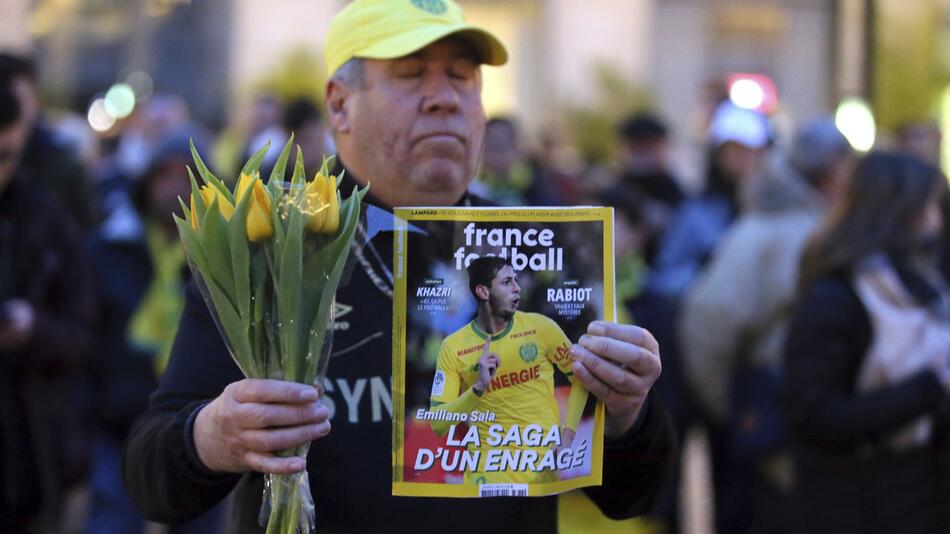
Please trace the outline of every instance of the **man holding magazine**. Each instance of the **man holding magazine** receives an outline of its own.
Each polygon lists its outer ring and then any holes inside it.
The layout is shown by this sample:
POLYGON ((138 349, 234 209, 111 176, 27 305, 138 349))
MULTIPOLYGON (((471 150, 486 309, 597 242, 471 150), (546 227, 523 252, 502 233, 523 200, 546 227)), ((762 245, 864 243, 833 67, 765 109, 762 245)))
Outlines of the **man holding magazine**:
MULTIPOLYGON (((158 391, 133 430, 125 451, 124 472, 127 489, 140 510, 153 520, 171 522, 195 517, 235 491, 231 532, 261 532, 258 522, 263 485, 262 472, 283 474, 309 470, 318 528, 323 531, 401 531, 484 530, 485 523, 464 518, 489 518, 509 531, 548 532, 557 530, 557 498, 455 500, 391 496, 391 353, 393 280, 391 270, 393 232, 367 224, 359 227, 353 252, 357 261, 348 283, 337 292, 338 309, 331 365, 320 390, 295 383, 244 379, 222 341, 198 291, 190 287, 172 355, 158 391), (308 458, 283 457, 273 454, 313 440, 308 458)), ((464 24, 460 7, 450 0, 354 0, 333 19, 325 50, 331 78, 327 86, 328 119, 346 176, 340 190, 371 182, 367 220, 398 205, 479 205, 482 201, 466 193, 480 156, 485 120, 481 99, 481 64, 502 65, 508 57, 503 45, 487 31, 464 24)), ((584 491, 607 517, 623 518, 648 512, 675 453, 666 411, 649 391, 660 372, 659 348, 650 333, 634 326, 594 322, 570 353, 572 373, 589 392, 606 403, 604 485, 584 491)))

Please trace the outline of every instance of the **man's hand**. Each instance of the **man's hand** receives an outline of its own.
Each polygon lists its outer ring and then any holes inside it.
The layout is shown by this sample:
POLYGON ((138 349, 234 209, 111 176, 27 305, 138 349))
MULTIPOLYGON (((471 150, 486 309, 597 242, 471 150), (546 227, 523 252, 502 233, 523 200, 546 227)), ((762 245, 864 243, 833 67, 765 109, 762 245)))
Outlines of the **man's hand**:
POLYGON ((641 327, 596 321, 589 324, 588 331, 571 350, 574 373, 590 393, 605 403, 607 413, 605 435, 609 437, 619 437, 628 431, 636 421, 642 404, 661 371, 658 343, 651 333, 641 327))
POLYGON ((289 474, 306 470, 306 459, 298 456, 284 458, 274 455, 276 451, 290 449, 327 435, 330 430, 329 409, 318 401, 321 392, 312 387, 291 382, 255 379, 246 379, 228 385, 219 397, 201 409, 195 419, 193 435, 199 458, 211 471, 226 472, 243 472, 252 470, 264 473, 289 474))
POLYGON ((15 299, 3 303, 0 307, 0 345, 0 349, 7 350, 17 350, 25 346, 32 336, 35 324, 35 316, 33 308, 27 301, 20 299, 15 299))
POLYGON ((478 370, 479 376, 478 380, 474 386, 476 393, 480 396, 486 392, 491 380, 500 364, 500 358, 497 354, 490 352, 490 347, 491 337, 489 336, 486 340, 483 350, 483 353, 478 362, 478 370))

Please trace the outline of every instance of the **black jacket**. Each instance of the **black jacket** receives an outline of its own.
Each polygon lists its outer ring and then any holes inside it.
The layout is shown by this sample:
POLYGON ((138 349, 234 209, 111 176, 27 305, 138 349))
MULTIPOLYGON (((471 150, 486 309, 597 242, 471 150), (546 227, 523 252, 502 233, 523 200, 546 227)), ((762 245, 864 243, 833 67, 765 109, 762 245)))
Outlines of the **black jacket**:
POLYGON ((782 398, 792 436, 797 482, 799 531, 810 533, 946 533, 950 525, 950 446, 946 426, 946 397, 934 373, 927 370, 891 386, 871 392, 859 393, 854 389, 862 361, 872 341, 873 331, 868 314, 844 272, 820 279, 805 292, 793 317, 786 348, 782 398), (919 450, 897 453, 878 446, 883 437, 925 413, 936 416, 936 442, 919 450))
MULTIPOLYGON (((392 256, 392 232, 378 233, 357 256, 350 280, 339 288, 332 357, 326 381, 326 398, 334 413, 329 437, 312 442, 307 465, 316 509, 316 522, 320 532, 477 532, 488 529, 518 532, 554 532, 557 524, 556 498, 504 499, 441 499, 392 497, 391 492, 391 279, 387 275, 392 256)), ((243 378, 221 340, 198 292, 190 287, 183 318, 167 370, 147 412, 136 423, 125 451, 124 472, 126 486, 138 508, 153 521, 178 521, 196 516, 217 503, 236 487, 232 532, 263 532, 257 523, 264 483, 261 474, 231 475, 212 474, 199 462, 190 432, 198 409, 221 392, 226 385, 243 378)), ((605 446, 604 486, 587 492, 609 517, 628 517, 648 511, 672 462, 674 447, 671 426, 659 402, 652 395, 635 428, 626 436, 605 446)), ((361 223, 355 241, 364 240, 366 226, 361 223)))
POLYGON ((42 509, 42 528, 55 523, 65 501, 66 489, 81 480, 87 467, 86 441, 81 426, 76 387, 80 369, 85 365, 94 343, 95 302, 90 273, 76 224, 56 198, 21 171, 0 194, 0 306, 9 299, 24 299, 32 306, 35 316, 33 335, 25 346, 17 350, 0 350, 0 517, 3 525, 23 528, 20 521, 42 509))
POLYGON ((129 323, 142 301, 154 275, 152 263, 147 246, 142 239, 128 240, 111 239, 102 232, 93 239, 90 248, 97 285, 99 316, 98 346, 92 358, 92 411, 98 429, 120 442, 125 439, 136 417, 146 410, 149 396, 158 387, 154 364, 154 354, 129 342, 128 333, 129 323))

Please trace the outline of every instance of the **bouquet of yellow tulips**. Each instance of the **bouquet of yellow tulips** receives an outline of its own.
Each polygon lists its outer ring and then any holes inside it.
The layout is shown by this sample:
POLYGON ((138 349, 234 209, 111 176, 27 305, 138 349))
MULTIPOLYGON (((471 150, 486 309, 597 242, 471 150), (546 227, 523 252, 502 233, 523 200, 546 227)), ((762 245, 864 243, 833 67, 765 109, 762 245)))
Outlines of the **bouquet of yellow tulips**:
MULTIPOLYGON (((290 183, 282 181, 293 142, 292 136, 281 152, 267 185, 260 179, 259 167, 269 145, 262 148, 245 164, 233 192, 209 170, 192 144, 192 153, 203 185, 199 185, 189 168, 192 190, 189 204, 182 202, 183 217, 174 216, 190 267, 232 356, 246 377, 284 380, 316 385, 324 375, 332 341, 334 299, 359 217, 360 203, 368 188, 354 190, 346 200, 342 200, 337 190, 337 177, 328 173, 328 159, 312 181, 305 180, 300 147, 290 183)), ((310 533, 314 526, 314 508, 306 471, 291 475, 267 475, 262 515, 268 534, 310 533)), ((310 444, 282 454, 306 457, 310 444)))

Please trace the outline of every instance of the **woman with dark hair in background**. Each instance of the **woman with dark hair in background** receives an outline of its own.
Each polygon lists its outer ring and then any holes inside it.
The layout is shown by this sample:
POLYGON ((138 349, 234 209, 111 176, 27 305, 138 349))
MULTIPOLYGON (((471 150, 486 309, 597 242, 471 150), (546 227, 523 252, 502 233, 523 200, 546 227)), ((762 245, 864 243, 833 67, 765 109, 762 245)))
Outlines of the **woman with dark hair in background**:
POLYGON ((795 311, 786 347, 782 397, 793 445, 801 532, 928 533, 945 532, 950 522, 950 460, 948 404, 950 387, 950 294, 934 260, 943 228, 940 204, 946 185, 938 168, 908 156, 878 153, 866 157, 859 165, 842 199, 806 248, 801 273, 802 296, 795 311))

